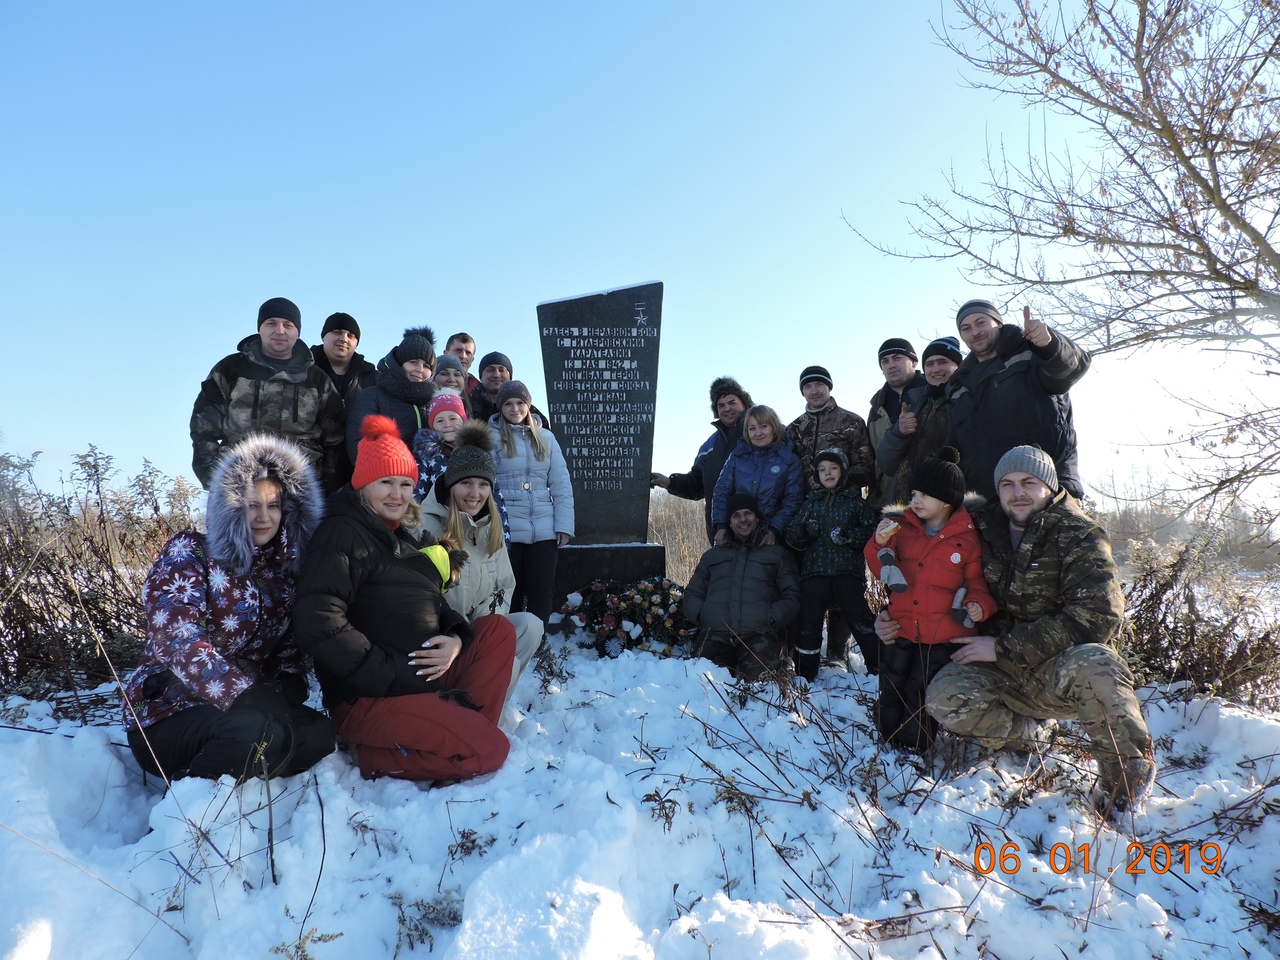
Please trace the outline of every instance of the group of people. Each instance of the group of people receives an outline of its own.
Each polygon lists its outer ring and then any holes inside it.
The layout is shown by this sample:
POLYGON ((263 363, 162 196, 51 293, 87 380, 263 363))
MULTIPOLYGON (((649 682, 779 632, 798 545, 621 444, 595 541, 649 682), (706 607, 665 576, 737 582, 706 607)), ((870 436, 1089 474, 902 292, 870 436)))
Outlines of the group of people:
POLYGON ((705 500, 709 546, 685 593, 684 612, 698 627, 694 651, 746 678, 766 677, 790 665, 799 681, 814 681, 820 669, 848 670, 846 643, 852 634, 869 673, 878 676, 877 730, 888 743, 918 752, 932 747, 940 728, 990 749, 1028 750, 1044 740, 1053 721, 1073 717, 1084 727, 1099 765, 1098 806, 1115 814, 1130 810, 1151 792, 1156 774, 1153 745, 1133 689, 1133 676, 1114 646, 1124 620, 1119 577, 1106 534, 1079 506, 1080 481, 1069 389, 1089 370, 1089 353, 1024 310, 1020 329, 987 300, 971 300, 956 311, 957 336, 937 337, 919 356, 907 338, 889 338, 877 352, 884 384, 873 394, 867 419, 836 404, 827 368, 807 366, 798 378, 806 409, 784 429, 774 409, 757 403, 731 376, 714 379, 710 391, 714 429, 686 474, 652 474, 651 483, 683 498, 705 500), (867 599, 866 569, 871 569, 887 601, 874 617, 867 599))
POLYGON ((143 586, 148 633, 142 661, 127 683, 123 717, 132 752, 143 769, 165 778, 279 776, 306 770, 343 741, 364 775, 446 782, 497 770, 510 746, 497 721, 540 642, 551 609, 556 547, 573 536, 573 496, 563 456, 506 355, 496 351, 480 358, 481 377, 467 382, 476 343, 465 333, 454 334, 438 357, 430 328, 412 327, 375 367, 356 352, 361 331, 353 316, 336 312, 324 322, 321 344, 310 350, 300 341, 301 311, 288 299, 274 298, 260 306, 257 332, 211 370, 195 403, 191 424, 195 471, 209 492, 205 534, 185 530, 166 543, 143 586), (309 708, 306 657, 312 657, 327 713, 309 708))
MULTIPOLYGON (((486 353, 470 378, 474 339, 455 333, 438 357, 430 328, 412 327, 375 367, 357 353, 360 326, 344 312, 325 320, 321 346, 305 348, 297 306, 279 297, 259 308, 259 330, 209 373, 191 415, 194 467, 209 493, 206 533, 184 532, 167 543, 146 582, 147 646, 128 687, 123 719, 140 766, 165 777, 280 775, 308 768, 344 740, 365 775, 448 781, 495 770, 508 752, 498 716, 540 641, 552 606, 556 550, 574 534, 572 484, 555 438, 504 353, 486 353), (308 707, 302 655, 313 657, 327 715, 308 707)), ((1156 773, 1152 746, 1126 665, 1113 648, 1123 615, 1117 570, 1104 532, 1082 512, 1069 388, 1089 369, 1089 354, 1024 311, 1022 328, 1007 324, 995 304, 975 299, 956 313, 957 335, 935 338, 919 357, 906 338, 885 340, 877 357, 884 380, 864 418, 836 404, 827 368, 807 366, 798 379, 806 408, 789 426, 727 376, 710 386, 714 430, 686 474, 652 474, 651 484, 705 504, 709 546, 685 591, 683 614, 699 627, 694 652, 753 680, 783 671, 812 682, 821 669, 846 670, 851 636, 880 687, 875 722, 887 743, 926 750, 941 728, 996 749, 1035 742, 1043 721, 1074 716, 1089 733, 1100 768, 1100 793, 1110 809, 1126 810, 1149 794, 1156 773), (883 586, 888 605, 874 616, 866 596, 868 566, 883 586)))

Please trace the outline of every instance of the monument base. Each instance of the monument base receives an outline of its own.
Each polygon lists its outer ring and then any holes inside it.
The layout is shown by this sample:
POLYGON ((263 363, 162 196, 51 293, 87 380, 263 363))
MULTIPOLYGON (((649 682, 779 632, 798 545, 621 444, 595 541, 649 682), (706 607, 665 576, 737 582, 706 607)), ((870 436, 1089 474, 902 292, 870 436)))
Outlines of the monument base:
POLYGON ((578 592, 595 580, 609 580, 627 584, 648 578, 665 576, 665 547, 661 544, 639 543, 617 544, 570 544, 557 550, 557 567, 553 610, 559 612, 569 593, 578 592))

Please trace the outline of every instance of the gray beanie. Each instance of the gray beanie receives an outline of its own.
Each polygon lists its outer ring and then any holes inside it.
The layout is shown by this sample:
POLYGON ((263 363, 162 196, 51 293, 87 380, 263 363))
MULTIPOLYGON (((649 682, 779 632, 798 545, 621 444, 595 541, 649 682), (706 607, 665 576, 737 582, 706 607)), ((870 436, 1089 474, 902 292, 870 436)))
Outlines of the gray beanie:
POLYGON ((988 317, 998 324, 1003 326, 1003 319, 1000 311, 992 302, 981 299, 974 299, 966 302, 957 309, 956 322, 958 328, 966 317, 975 314, 982 314, 988 317))
POLYGON ((444 369, 452 369, 465 373, 465 370, 460 359, 454 355, 445 353, 439 356, 436 361, 435 372, 437 374, 444 369))
POLYGON ((1005 475, 1015 472, 1025 472, 1039 479, 1052 491, 1056 492, 1060 488, 1055 465, 1051 457, 1039 447, 1031 445, 1021 445, 1011 449, 1003 455, 997 464, 994 473, 994 480, 997 488, 1005 475))
POLYGON ((529 391, 522 381, 512 380, 503 383, 497 391, 496 403, 499 408, 509 399, 513 398, 522 400, 532 406, 532 399, 529 391))

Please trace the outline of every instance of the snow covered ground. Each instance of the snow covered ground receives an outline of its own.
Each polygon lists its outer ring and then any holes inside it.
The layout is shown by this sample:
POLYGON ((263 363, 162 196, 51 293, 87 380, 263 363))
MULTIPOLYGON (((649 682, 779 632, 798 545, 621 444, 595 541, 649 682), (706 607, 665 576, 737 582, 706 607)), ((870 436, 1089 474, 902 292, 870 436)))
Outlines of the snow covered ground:
POLYGON ((1161 766, 1155 797, 1126 835, 1099 821, 1087 804, 1092 771, 1069 730, 1045 770, 1033 773, 1006 755, 964 769, 934 768, 876 744, 870 732, 871 677, 823 674, 806 697, 741 687, 708 663, 630 652, 606 661, 570 647, 562 678, 546 685, 526 675, 507 723, 514 747, 504 769, 486 780, 433 790, 395 781, 364 782, 340 752, 306 775, 272 784, 181 781, 166 795, 134 767, 118 726, 82 726, 54 719, 49 704, 8 701, 0 745, 0 958, 373 958, 435 955, 448 958, 948 958, 1231 958, 1280 956, 1280 721, 1223 704, 1143 690, 1161 766))

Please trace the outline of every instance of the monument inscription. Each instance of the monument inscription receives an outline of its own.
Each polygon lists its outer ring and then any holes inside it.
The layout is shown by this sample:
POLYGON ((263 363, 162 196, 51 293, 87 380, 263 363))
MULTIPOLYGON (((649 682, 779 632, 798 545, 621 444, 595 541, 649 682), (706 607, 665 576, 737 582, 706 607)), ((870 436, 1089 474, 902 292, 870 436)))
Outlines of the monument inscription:
POLYGON ((550 417, 568 466, 575 493, 577 545, 646 542, 663 285, 652 283, 537 305, 550 417))

